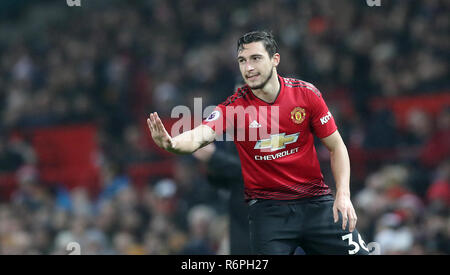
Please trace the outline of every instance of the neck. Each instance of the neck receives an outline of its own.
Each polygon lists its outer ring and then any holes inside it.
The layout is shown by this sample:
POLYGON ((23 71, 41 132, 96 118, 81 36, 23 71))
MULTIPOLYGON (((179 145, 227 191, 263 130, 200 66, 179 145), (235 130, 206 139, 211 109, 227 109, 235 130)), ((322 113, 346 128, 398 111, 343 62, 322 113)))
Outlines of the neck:
POLYGON ((280 89, 280 84, 278 79, 278 75, 275 69, 270 79, 263 88, 259 89, 252 89, 253 93, 259 98, 267 102, 273 102, 276 98, 280 89))

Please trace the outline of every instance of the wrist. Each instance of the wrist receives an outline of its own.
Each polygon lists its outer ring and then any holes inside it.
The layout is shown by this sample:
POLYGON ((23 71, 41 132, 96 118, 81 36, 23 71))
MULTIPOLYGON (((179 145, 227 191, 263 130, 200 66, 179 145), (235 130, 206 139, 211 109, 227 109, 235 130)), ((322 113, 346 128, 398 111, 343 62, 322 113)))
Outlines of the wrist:
POLYGON ((350 191, 348 190, 337 190, 336 192, 336 196, 343 197, 350 197, 350 191))
POLYGON ((177 154, 179 154, 179 153, 176 147, 177 145, 177 141, 175 139, 171 139, 168 143, 166 147, 164 149, 169 152, 177 154))
POLYGON ((169 149, 174 150, 176 149, 177 141, 173 138, 172 137, 169 143, 168 148, 169 149))

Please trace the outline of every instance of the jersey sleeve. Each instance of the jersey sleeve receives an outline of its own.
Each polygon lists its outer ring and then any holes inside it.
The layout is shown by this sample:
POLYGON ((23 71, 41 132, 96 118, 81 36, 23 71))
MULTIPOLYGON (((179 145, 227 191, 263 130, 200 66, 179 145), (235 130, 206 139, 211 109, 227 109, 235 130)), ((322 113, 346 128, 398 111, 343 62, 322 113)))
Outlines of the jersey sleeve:
POLYGON ((334 119, 325 102, 322 95, 317 88, 311 85, 315 92, 308 92, 308 96, 311 110, 311 124, 312 132, 319 138, 323 138, 327 137, 332 134, 337 130, 337 126, 334 119))
POLYGON ((240 93, 240 88, 238 91, 233 94, 220 104, 216 106, 216 107, 213 111, 207 118, 203 120, 202 124, 208 126, 213 129, 216 133, 216 135, 221 135, 227 132, 230 134, 234 135, 235 129, 236 121, 234 113, 234 107, 236 107, 236 100, 242 96, 240 93))
POLYGON ((221 135, 222 134, 226 131, 229 126, 229 123, 227 123, 226 113, 226 109, 225 105, 221 104, 219 104, 207 118, 202 121, 202 125, 207 125, 215 131, 217 135, 221 135))

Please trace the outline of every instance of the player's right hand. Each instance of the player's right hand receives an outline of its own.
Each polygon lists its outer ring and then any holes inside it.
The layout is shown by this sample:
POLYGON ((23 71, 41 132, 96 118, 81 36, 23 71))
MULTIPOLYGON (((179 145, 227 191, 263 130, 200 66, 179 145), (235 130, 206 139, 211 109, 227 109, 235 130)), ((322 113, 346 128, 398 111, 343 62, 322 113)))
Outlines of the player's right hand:
POLYGON ((169 135, 164 126, 161 120, 156 112, 150 114, 148 120, 147 118, 147 123, 153 139, 156 144, 161 148, 169 151, 173 149, 174 147, 174 143, 171 136, 169 135))

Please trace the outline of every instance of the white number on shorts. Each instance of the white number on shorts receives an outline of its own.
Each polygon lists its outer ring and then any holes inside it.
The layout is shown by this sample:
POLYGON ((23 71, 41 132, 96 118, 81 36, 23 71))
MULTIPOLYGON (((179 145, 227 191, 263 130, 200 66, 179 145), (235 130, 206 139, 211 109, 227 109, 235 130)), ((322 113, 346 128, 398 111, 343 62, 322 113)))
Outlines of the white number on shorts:
POLYGON ((359 233, 358 234, 358 240, 361 247, 362 248, 368 252, 369 252, 369 250, 364 241, 359 233))
POLYGON ((350 233, 343 236, 342 235, 342 240, 347 240, 348 238, 348 244, 354 246, 354 249, 348 251, 349 254, 351 255, 355 254, 362 248, 368 252, 369 252, 369 250, 365 243, 362 239, 361 235, 358 232, 358 239, 359 245, 357 242, 353 241, 352 233, 350 233))
POLYGON ((342 240, 344 240, 348 239, 348 244, 354 246, 354 248, 353 250, 349 250, 348 253, 351 255, 356 254, 360 249, 360 245, 359 247, 358 243, 353 241, 352 233, 350 233, 343 236, 342 235, 342 240))

